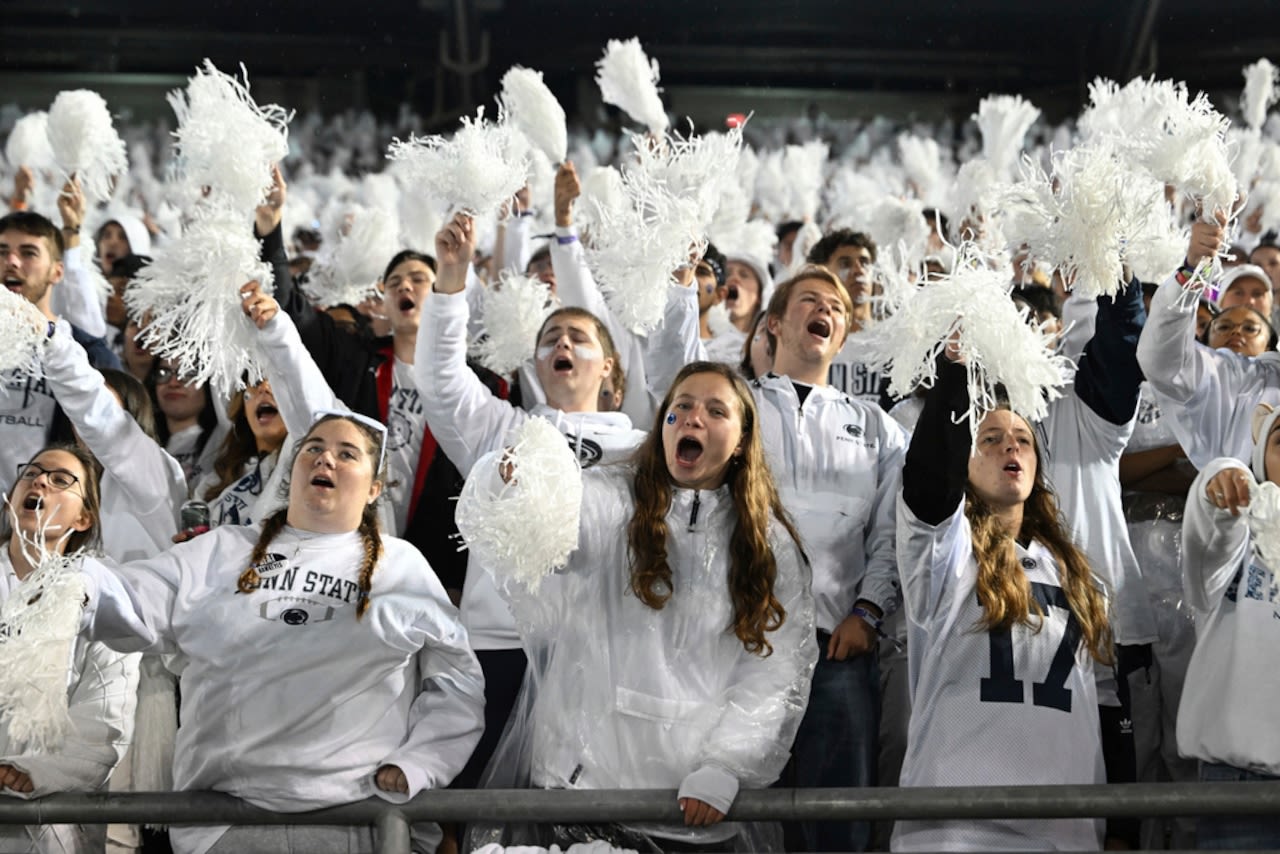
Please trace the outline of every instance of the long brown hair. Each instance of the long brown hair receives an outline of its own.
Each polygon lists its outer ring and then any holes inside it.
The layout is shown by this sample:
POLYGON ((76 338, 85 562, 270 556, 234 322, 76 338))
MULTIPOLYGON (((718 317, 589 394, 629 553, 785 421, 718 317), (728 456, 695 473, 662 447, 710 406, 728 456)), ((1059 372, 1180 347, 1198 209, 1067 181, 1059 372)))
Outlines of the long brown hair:
POLYGON ((227 434, 214 460, 213 470, 218 480, 206 490, 202 498, 208 502, 218 498, 224 490, 236 482, 243 476, 246 463, 255 456, 266 456, 279 450, 279 446, 266 454, 260 452, 257 439, 249 423, 245 394, 239 392, 233 396, 228 409, 228 415, 231 422, 231 429, 227 434))
POLYGON ((710 373, 729 381, 740 406, 743 436, 743 455, 731 460, 725 479, 736 510, 736 523, 730 538, 728 586, 733 606, 733 631, 748 652, 766 657, 773 652, 765 633, 781 628, 787 616, 775 593, 777 563, 768 538, 771 517, 776 518, 799 547, 800 537, 783 508, 764 455, 754 400, 747 385, 728 364, 696 362, 686 365, 676 377, 657 412, 652 429, 636 453, 635 493, 637 506, 628 527, 631 590, 646 606, 661 611, 673 593, 672 570, 667 557, 667 513, 671 506, 673 482, 666 463, 662 431, 663 420, 680 385, 691 375, 710 373))
POLYGON ((1055 558, 1063 591, 1080 626, 1084 646, 1096 661, 1109 665, 1113 659, 1112 638, 1105 597, 1096 585, 1088 560, 1072 541, 1062 520, 1057 501, 1044 476, 1044 462, 1038 434, 1031 428, 1036 459, 1036 471, 1031 493, 1024 503, 1021 528, 1016 537, 1002 527, 992 509, 977 494, 970 483, 966 484, 966 516, 970 524, 974 554, 978 567, 976 592, 984 613, 978 627, 986 631, 1009 628, 1018 622, 1039 631, 1041 620, 1032 620, 1031 615, 1044 616, 1043 609, 1033 597, 1030 583, 1017 555, 1016 542, 1036 540, 1043 544, 1055 558))
MULTIPOLYGON (((368 609, 371 593, 372 576, 383 549, 377 512, 378 501, 365 504, 358 528, 363 543, 364 551, 358 582, 359 594, 356 614, 358 621, 368 609)), ((271 514, 263 521, 260 535, 251 554, 248 566, 243 570, 237 581, 237 592, 248 594, 257 589, 261 580, 256 568, 266 557, 268 547, 286 524, 288 508, 284 507, 271 514)), ((367 453, 375 466, 380 456, 382 437, 376 436, 370 428, 356 420, 346 419, 339 415, 327 415, 315 422, 293 453, 288 469, 290 473, 299 452, 316 427, 328 421, 338 419, 347 420, 359 430, 368 443, 367 453)), ((384 472, 374 471, 374 481, 385 480, 384 472)), ((287 490, 288 479, 286 474, 285 486, 287 490)))

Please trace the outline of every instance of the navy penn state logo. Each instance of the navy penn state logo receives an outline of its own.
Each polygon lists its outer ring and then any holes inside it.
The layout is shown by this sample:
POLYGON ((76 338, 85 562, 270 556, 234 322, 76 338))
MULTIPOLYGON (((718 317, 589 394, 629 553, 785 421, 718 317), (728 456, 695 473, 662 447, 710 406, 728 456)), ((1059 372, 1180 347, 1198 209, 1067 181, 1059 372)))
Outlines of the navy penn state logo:
POLYGON ((260 467, 256 464, 253 469, 238 482, 234 491, 251 494, 256 496, 261 494, 263 486, 263 482, 260 467))
POLYGON ((863 434, 863 429, 860 425, 849 423, 851 424, 845 424, 843 428, 847 434, 855 438, 861 438, 863 434))
POLYGON ((590 468, 601 461, 603 453, 601 445, 588 438, 579 438, 569 434, 565 434, 570 448, 576 453, 580 466, 584 469, 590 468))
POLYGON ((1021 564, 1024 569, 1029 570, 1035 568, 1036 564, 1036 560, 1026 557, 1021 560, 1021 564))
POLYGON ((288 562, 285 555, 277 553, 269 553, 260 561, 253 566, 260 578, 267 578, 278 574, 288 567, 288 562))
POLYGON ((278 622, 291 627, 300 627, 329 621, 335 618, 336 609, 324 602, 304 597, 284 597, 276 598, 262 604, 259 610, 259 617, 265 620, 278 622))
POLYGON ((302 625, 306 623, 310 617, 309 612, 304 609, 298 608, 290 608, 283 611, 280 616, 280 621, 288 625, 302 625))

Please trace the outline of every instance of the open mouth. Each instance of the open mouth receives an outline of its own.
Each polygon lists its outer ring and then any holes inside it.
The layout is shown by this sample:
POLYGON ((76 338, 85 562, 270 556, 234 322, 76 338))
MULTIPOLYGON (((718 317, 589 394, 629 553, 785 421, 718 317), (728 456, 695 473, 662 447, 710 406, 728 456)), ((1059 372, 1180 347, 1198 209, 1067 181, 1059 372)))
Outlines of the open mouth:
POLYGON ((324 475, 314 475, 310 481, 310 485, 326 489, 331 489, 335 488, 335 485, 331 479, 324 475))
POLYGON ((729 285, 727 289, 726 296, 726 300, 737 300, 740 291, 736 285, 729 285))
POLYGON ((1004 471, 1013 474, 1020 474, 1023 470, 1021 465, 1016 462, 1010 462, 1004 466, 1004 471))
POLYGON ((43 506, 43 499, 38 495, 34 494, 30 494, 23 500, 22 509, 25 511, 32 511, 39 512, 43 506))
POLYGON ((703 446, 699 441, 690 437, 684 437, 678 441, 676 449, 676 457, 678 462, 685 465, 694 465, 703 453, 703 446))
POLYGON ((410 297, 404 296, 406 297, 401 297, 398 303, 398 307, 401 312, 408 312, 413 310, 416 306, 415 302, 410 297))
POLYGON ((562 356, 556 358, 552 364, 553 370, 557 373, 566 373, 572 371, 574 366, 572 360, 567 357, 562 356))
POLYGON ((11 292, 16 293, 20 292, 23 283, 21 279, 15 276, 6 276, 4 279, 4 285, 11 292))
POLYGON ((273 405, 268 403, 264 403, 258 407, 255 413, 255 419, 260 423, 264 423, 273 418, 278 417, 279 413, 277 408, 273 405))
POLYGON ((806 328, 809 333, 825 339, 831 337, 831 325, 826 319, 819 318, 810 322, 806 328))

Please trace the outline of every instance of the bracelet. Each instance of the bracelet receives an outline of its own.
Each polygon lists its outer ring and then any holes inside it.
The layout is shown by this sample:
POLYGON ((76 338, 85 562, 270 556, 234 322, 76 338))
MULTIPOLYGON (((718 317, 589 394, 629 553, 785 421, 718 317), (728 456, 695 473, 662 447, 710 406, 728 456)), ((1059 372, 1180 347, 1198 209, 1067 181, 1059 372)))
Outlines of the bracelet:
POLYGON ((61 230, 65 233, 70 234, 79 234, 81 230, 80 226, 63 226, 61 230))
POLYGON ((556 236, 557 244, 562 246, 571 244, 579 240, 577 235, 560 236, 556 236))
POLYGON ((882 620, 869 611, 859 606, 854 606, 849 613, 853 616, 857 616, 861 618, 865 621, 879 634, 881 634, 882 620))
POLYGON ((10 200, 10 206, 13 211, 25 211, 28 207, 28 202, 14 198, 10 200))

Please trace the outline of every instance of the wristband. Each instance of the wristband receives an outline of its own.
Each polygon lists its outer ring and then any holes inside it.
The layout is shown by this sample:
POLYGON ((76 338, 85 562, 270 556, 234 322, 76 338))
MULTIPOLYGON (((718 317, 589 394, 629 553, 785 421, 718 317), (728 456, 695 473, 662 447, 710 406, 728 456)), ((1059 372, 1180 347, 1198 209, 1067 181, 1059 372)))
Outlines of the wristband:
POLYGON ((869 611, 859 606, 854 606, 850 612, 851 615, 860 617, 865 621, 879 634, 881 634, 882 620, 869 611))
POLYGON ((577 235, 558 236, 556 236, 557 244, 563 246, 571 244, 578 241, 577 235))
POLYGON ((56 325, 54 321, 50 320, 47 325, 47 338, 51 339, 54 337, 56 330, 56 325))

